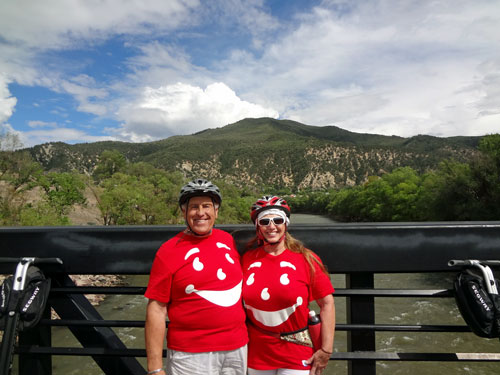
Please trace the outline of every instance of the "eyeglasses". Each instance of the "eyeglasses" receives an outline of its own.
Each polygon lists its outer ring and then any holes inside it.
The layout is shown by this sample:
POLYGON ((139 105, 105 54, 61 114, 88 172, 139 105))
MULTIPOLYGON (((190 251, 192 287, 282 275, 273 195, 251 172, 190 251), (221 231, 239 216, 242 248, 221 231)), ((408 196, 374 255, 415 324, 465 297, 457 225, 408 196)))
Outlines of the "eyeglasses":
POLYGON ((284 224, 285 220, 284 218, 280 217, 274 217, 272 218, 263 218, 258 221, 258 224, 261 226, 269 226, 271 222, 271 220, 274 224, 275 225, 279 225, 284 224))

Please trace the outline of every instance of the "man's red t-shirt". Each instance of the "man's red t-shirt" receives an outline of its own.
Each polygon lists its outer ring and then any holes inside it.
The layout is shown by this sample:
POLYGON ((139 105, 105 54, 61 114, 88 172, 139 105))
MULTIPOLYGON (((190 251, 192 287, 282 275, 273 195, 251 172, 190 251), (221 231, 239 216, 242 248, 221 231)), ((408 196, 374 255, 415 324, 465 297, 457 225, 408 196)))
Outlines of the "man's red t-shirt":
POLYGON ((248 337, 241 297, 242 283, 242 273, 239 256, 232 236, 222 230, 214 229, 210 237, 200 238, 182 232, 163 244, 158 251, 154 260, 145 297, 167 303, 168 317, 170 321, 167 332, 167 348, 185 352, 202 352, 232 350, 242 347, 248 342, 248 337))

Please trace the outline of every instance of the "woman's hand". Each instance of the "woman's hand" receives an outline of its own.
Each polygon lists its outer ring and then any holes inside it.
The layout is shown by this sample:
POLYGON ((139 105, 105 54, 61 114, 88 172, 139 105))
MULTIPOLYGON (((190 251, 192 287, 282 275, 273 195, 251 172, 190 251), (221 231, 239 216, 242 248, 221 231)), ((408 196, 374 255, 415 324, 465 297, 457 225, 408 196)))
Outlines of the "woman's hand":
POLYGON ((328 365, 330 357, 330 354, 321 349, 319 349, 314 353, 312 357, 310 357, 307 361, 307 363, 312 365, 312 367, 310 371, 310 375, 320 375, 326 367, 328 365))
POLYGON ((307 361, 312 367, 310 371, 310 375, 320 375, 328 364, 331 355, 333 351, 333 347, 335 327, 335 310, 334 299, 332 295, 328 295, 316 300, 320 309, 320 315, 322 323, 321 326, 321 332, 322 346, 318 350, 314 352, 313 356, 307 361))

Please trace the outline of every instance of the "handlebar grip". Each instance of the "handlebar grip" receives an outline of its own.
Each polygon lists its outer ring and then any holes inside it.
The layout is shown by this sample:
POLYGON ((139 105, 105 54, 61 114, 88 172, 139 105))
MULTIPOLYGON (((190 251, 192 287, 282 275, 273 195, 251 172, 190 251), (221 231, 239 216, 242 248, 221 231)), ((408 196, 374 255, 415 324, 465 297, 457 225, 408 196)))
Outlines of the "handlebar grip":
POLYGON ((17 258, 7 257, 5 258, 0 258, 0 263, 18 263, 20 260, 20 258, 17 258))
POLYGON ((56 257, 52 257, 54 258, 35 258, 33 263, 36 264, 58 264, 62 265, 63 263, 63 262, 60 258, 56 257))
POLYGON ((21 257, 17 258, 11 257, 3 257, 5 258, 0 257, 0 263, 18 263, 22 261, 24 260, 22 259, 31 259, 33 264, 63 264, 63 262, 60 258, 56 257, 42 258, 35 258, 21 257))
POLYGON ((472 264, 471 260, 449 260, 448 262, 448 266, 452 267, 457 266, 468 266, 472 265, 472 264))
POLYGON ((451 260, 449 261, 448 262, 448 266, 452 267, 459 266, 473 266, 477 264, 480 264, 486 266, 500 266, 500 260, 451 260))

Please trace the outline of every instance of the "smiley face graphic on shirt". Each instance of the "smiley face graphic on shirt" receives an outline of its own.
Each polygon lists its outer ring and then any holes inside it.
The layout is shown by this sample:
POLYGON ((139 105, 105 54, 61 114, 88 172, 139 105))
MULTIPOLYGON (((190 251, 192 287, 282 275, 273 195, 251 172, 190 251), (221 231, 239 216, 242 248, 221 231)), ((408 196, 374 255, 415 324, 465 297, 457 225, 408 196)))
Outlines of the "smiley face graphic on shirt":
POLYGON ((296 266, 290 262, 286 261, 281 261, 271 270, 266 267, 261 261, 255 261, 249 265, 245 271, 245 287, 251 295, 250 299, 246 298, 244 305, 247 310, 251 312, 255 320, 267 327, 277 327, 288 321, 290 317, 297 309, 300 306, 307 302, 299 294, 296 288, 291 284, 291 280, 297 271, 296 266))
POLYGON ((223 281, 227 278, 228 272, 231 272, 233 268, 238 266, 235 259, 230 252, 232 248, 221 242, 217 242, 216 245, 218 253, 204 254, 198 247, 194 247, 188 250, 183 259, 189 263, 193 271, 193 283, 189 283, 184 290, 186 294, 194 293, 205 300, 216 305, 223 307, 233 306, 240 300, 242 288, 242 283, 241 279, 229 288, 221 289, 201 289, 196 284, 196 280, 198 276, 207 280, 213 280, 212 285, 217 285, 217 281, 220 281, 220 285, 223 286, 223 281))

